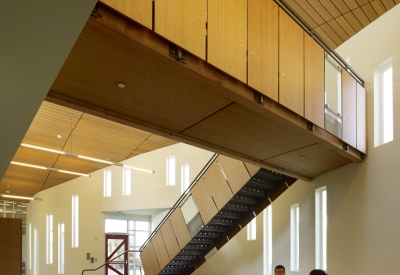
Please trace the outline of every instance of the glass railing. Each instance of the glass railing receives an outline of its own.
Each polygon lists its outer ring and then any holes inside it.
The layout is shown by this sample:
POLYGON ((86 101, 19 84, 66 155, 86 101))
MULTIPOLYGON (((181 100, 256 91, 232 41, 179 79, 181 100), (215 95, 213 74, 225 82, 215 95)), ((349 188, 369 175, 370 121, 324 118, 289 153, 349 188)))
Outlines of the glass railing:
POLYGON ((342 77, 341 66, 330 55, 326 53, 325 56, 325 106, 324 110, 325 122, 325 130, 342 139, 342 85, 341 81, 342 77))

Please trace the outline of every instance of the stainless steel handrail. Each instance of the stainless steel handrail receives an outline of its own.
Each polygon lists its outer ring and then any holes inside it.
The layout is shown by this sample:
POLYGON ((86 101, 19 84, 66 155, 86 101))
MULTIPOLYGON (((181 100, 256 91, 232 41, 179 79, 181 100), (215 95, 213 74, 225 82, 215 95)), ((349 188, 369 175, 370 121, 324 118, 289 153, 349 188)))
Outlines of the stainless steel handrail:
POLYGON ((159 224, 140 248, 140 252, 144 249, 149 242, 159 230, 166 221, 171 215, 176 208, 186 199, 189 197, 191 189, 192 189, 197 182, 203 175, 205 172, 209 167, 215 160, 219 155, 218 153, 215 153, 203 168, 192 182, 186 191, 182 194, 178 200, 172 207, 168 212, 161 222, 159 224))
POLYGON ((330 105, 326 104, 325 105, 325 110, 328 110, 331 114, 340 119, 342 118, 340 113, 336 112, 335 110, 328 106, 330 105))
MULTIPOLYGON (((108 264, 117 258, 129 252, 141 252, 138 250, 126 250, 126 251, 114 257, 114 258, 107 262, 95 269, 86 269, 82 271, 82 275, 85 273, 83 272, 90 271, 96 271, 102 267, 108 264)), ((142 275, 141 269, 140 267, 140 272, 142 275)))

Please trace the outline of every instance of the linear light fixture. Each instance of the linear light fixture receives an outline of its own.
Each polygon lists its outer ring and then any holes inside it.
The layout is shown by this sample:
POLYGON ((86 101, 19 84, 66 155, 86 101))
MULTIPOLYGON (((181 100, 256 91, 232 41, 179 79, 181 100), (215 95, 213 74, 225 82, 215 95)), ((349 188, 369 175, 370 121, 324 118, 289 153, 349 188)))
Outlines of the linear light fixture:
MULTIPOLYGON (((108 160, 104 160, 86 156, 76 154, 72 152, 66 152, 48 148, 22 143, 21 146, 27 147, 40 150, 57 153, 79 158, 97 162, 112 165, 119 166, 131 169, 149 173, 155 173, 155 171, 131 166, 116 162, 113 162, 108 160)), ((58 170, 59 172, 64 171, 64 173, 67 173, 63 170, 58 170)), ((70 172, 68 173, 72 174, 75 172, 70 172)), ((47 166, 43 168, 48 169, 47 166)), ((76 173, 77 175, 80 173, 76 173)))
POLYGON ((41 166, 29 164, 19 162, 11 161, 11 165, 12 164, 23 166, 40 169, 45 170, 70 174, 82 176, 89 177, 91 176, 88 174, 87 174, 76 172, 64 170, 50 167, 41 166))
POLYGON ((2 197, 9 198, 21 199, 26 200, 36 200, 41 201, 44 199, 40 198, 32 197, 19 196, 13 195, 1 194, 2 197))

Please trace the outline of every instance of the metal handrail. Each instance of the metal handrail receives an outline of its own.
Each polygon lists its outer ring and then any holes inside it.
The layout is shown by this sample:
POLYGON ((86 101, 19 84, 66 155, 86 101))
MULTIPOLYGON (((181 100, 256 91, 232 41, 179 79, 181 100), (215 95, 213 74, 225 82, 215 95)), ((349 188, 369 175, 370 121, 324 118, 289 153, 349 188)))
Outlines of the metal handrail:
POLYGON ((340 113, 336 112, 335 110, 328 106, 330 105, 326 104, 325 105, 325 110, 328 110, 331 114, 340 119, 342 118, 340 113))
POLYGON ((364 87, 365 81, 349 66, 345 60, 341 57, 313 30, 313 28, 306 23, 284 0, 274 0, 279 6, 287 12, 289 16, 290 16, 307 32, 308 32, 319 45, 324 48, 327 53, 337 62, 343 67, 364 87))
POLYGON ((215 153, 203 168, 192 182, 185 192, 182 194, 178 200, 172 207, 158 225, 148 238, 140 248, 140 252, 142 251, 154 236, 156 234, 171 215, 176 208, 186 199, 189 197, 191 189, 192 189, 197 182, 203 175, 209 167, 215 160, 219 155, 218 153, 215 153))
MULTIPOLYGON (((108 264, 117 258, 129 252, 141 252, 138 250, 126 250, 126 251, 114 257, 114 258, 107 262, 95 269, 86 269, 82 271, 82 275, 85 273, 83 272, 90 271, 96 271, 102 267, 108 264)), ((141 266, 140 269, 140 273, 142 274, 141 270, 141 266)))

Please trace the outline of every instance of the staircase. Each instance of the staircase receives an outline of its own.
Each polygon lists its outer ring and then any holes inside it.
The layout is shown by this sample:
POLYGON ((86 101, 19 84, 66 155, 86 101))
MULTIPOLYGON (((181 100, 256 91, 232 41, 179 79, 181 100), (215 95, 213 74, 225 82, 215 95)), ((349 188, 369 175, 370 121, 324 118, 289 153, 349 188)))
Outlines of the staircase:
POLYGON ((193 182, 141 248, 140 256, 146 275, 170 275, 190 274, 200 266, 251 221, 257 215, 297 180, 296 179, 259 167, 220 155, 214 155, 213 157, 193 182))

